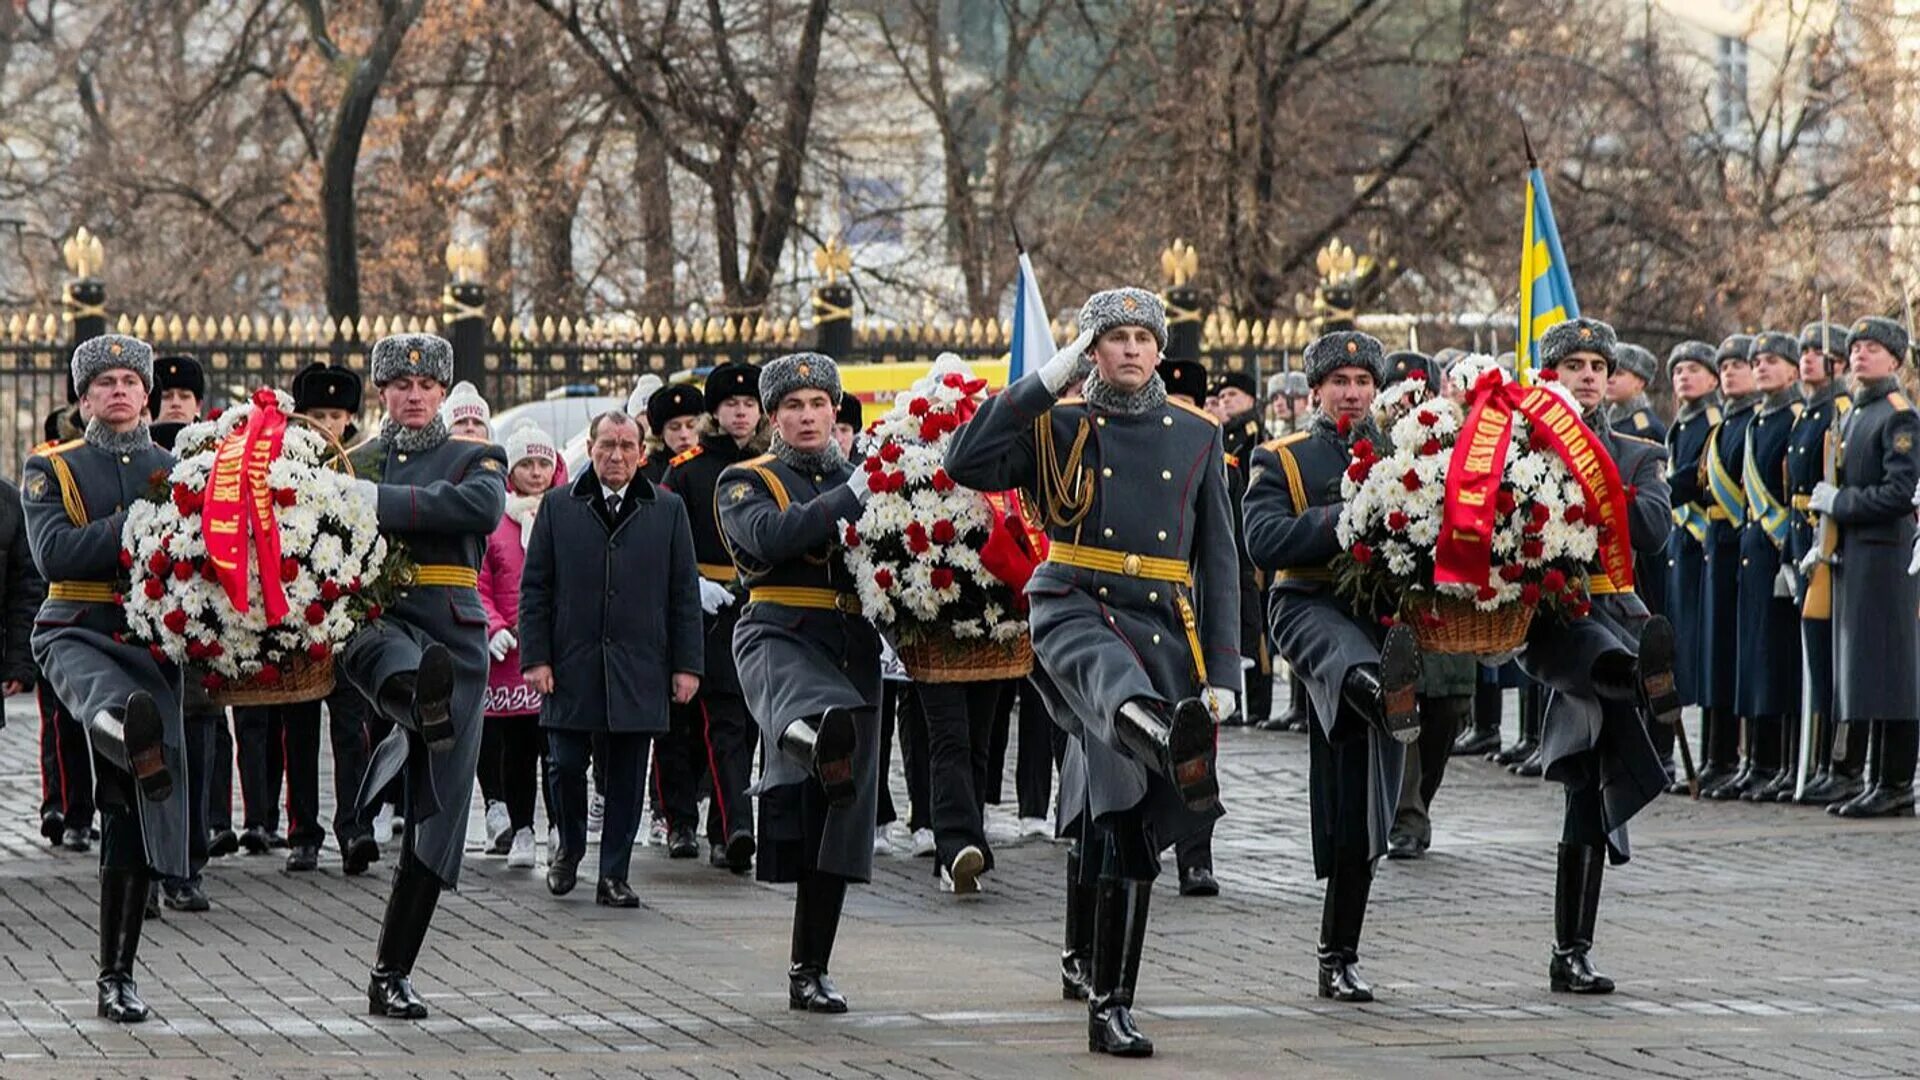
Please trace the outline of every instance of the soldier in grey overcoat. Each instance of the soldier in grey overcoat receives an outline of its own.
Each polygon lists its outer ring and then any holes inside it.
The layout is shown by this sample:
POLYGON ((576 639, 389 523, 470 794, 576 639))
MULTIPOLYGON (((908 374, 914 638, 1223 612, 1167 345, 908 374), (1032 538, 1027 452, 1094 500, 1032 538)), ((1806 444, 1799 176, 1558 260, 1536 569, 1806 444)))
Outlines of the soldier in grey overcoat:
MULTIPOLYGON (((1829 516, 1839 527, 1839 546, 1833 564, 1835 716, 1842 724, 1868 724, 1869 774, 1865 791, 1854 799, 1829 806, 1829 812, 1848 818, 1913 815, 1913 785, 1920 713, 1920 637, 1920 583, 1900 561, 1915 544, 1914 500, 1920 473, 1920 415, 1899 387, 1898 372, 1910 349, 1908 330, 1890 319, 1872 317, 1856 320, 1848 339, 1850 367, 1858 388, 1852 411, 1837 422, 1840 442, 1839 483, 1817 483, 1808 499, 1811 511, 1829 516)), ((1810 553, 1801 570, 1810 574, 1816 553, 1810 553)))
POLYGON ((761 778, 753 791, 759 800, 756 876, 759 881, 797 883, 789 975, 790 1008, 836 1014, 849 1008, 827 973, 848 882, 870 880, 879 778, 880 640, 862 611, 842 554, 843 523, 856 520, 869 494, 868 472, 852 469, 831 435, 841 391, 836 364, 823 354, 799 353, 778 358, 761 369, 758 391, 775 433, 770 453, 728 465, 714 490, 721 530, 748 596, 733 637, 734 659, 744 696, 766 747, 761 778))
POLYGON ((488 538, 504 512, 506 460, 499 445, 451 435, 439 410, 453 377, 452 345, 434 335, 404 334, 380 339, 371 350, 370 372, 386 412, 378 434, 350 451, 359 495, 374 508, 382 534, 403 544, 418 568, 402 599, 351 637, 338 653, 338 670, 394 727, 373 753, 358 799, 361 818, 370 819, 390 782, 404 776, 406 832, 368 987, 369 1009, 374 1016, 421 1019, 427 1012, 409 978, 442 889, 457 886, 478 759, 488 667, 487 618, 476 591, 477 570, 488 538))
MULTIPOLYGON (((1136 1029, 1131 1011, 1159 851, 1206 829, 1220 813, 1214 765, 1216 723, 1234 712, 1241 687, 1238 559, 1219 422, 1198 408, 1172 397, 1155 369, 1166 344, 1166 315, 1159 297, 1139 288, 1098 292, 1080 309, 1080 336, 1041 367, 985 403, 949 444, 945 467, 956 482, 983 492, 1021 488, 1032 494, 1051 549, 1026 586, 1036 665, 1032 679, 1071 738, 1061 769, 1062 828, 1078 831, 1080 854, 1069 861, 1068 940, 1062 976, 1085 975, 1091 1050, 1124 1056, 1151 1055, 1153 1043, 1136 1029), (1083 397, 1062 398, 1069 386, 1084 382, 1083 397)), ((1071 976, 1062 989, 1071 998, 1083 991, 1071 976)))
POLYGON ((1315 340, 1305 352, 1307 375, 1316 395, 1317 409, 1305 429, 1265 444, 1256 451, 1244 507, 1246 545, 1256 567, 1271 576, 1270 621, 1276 647, 1305 684, 1315 723, 1309 728, 1312 837, 1316 877, 1326 880, 1317 960, 1319 996, 1354 1002, 1373 1001, 1373 991, 1357 972, 1357 950, 1376 861, 1385 853, 1401 787, 1406 745, 1420 735, 1416 696, 1422 663, 1411 633, 1404 625, 1382 631, 1379 611, 1358 610, 1336 593, 1331 562, 1342 550, 1335 532, 1344 506, 1342 479, 1352 461, 1352 444, 1363 438, 1382 439, 1370 410, 1387 371, 1381 342, 1355 331, 1334 331, 1315 340))
POLYGON ((122 640, 128 624, 116 594, 116 580, 124 573, 122 536, 127 506, 165 478, 175 458, 153 444, 144 411, 153 376, 153 353, 145 341, 106 334, 78 345, 71 360, 72 378, 90 418, 83 438, 44 448, 25 464, 22 494, 29 547, 48 588, 31 636, 32 653, 54 692, 84 727, 91 748, 95 801, 101 815, 98 1016, 117 1022, 141 1022, 150 1014, 136 991, 133 969, 151 881, 189 874, 189 785, 180 670, 143 647, 122 640))
MULTIPOLYGON (((1553 991, 1593 994, 1611 993, 1614 981, 1594 970, 1589 959, 1604 867, 1628 861, 1627 820, 1664 790, 1669 777, 1648 733, 1654 724, 1674 724, 1681 706, 1673 680, 1674 634, 1667 619, 1650 613, 1630 582, 1612 582, 1598 560, 1589 569, 1590 615, 1581 619, 1535 618, 1520 660, 1523 671, 1550 690, 1542 741, 1545 776, 1565 786, 1566 807, 1556 866, 1555 943, 1550 964, 1550 986, 1553 991)), ((1603 413, 1605 386, 1615 364, 1613 328, 1599 320, 1578 318, 1552 326, 1540 340, 1541 368, 1555 372, 1577 401, 1599 447, 1612 457, 1627 498, 1627 526, 1636 564, 1663 550, 1673 525, 1664 445, 1613 431, 1603 413)))

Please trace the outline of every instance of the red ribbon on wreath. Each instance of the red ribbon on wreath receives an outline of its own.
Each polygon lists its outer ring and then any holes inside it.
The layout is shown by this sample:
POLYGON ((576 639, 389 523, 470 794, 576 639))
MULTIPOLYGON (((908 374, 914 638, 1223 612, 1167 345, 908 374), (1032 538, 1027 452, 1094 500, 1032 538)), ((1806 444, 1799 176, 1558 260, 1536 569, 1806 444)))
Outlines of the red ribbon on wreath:
POLYGON ((249 612, 248 553, 250 533, 262 584, 264 609, 269 625, 278 625, 289 611, 281 573, 282 552, 273 494, 267 478, 268 469, 281 454, 287 421, 270 389, 255 393, 255 408, 245 424, 228 435, 217 448, 202 510, 202 535, 217 576, 235 612, 249 612))
POLYGON ((1441 530, 1435 553, 1435 583, 1484 586, 1489 583, 1499 490, 1516 414, 1526 418, 1541 441, 1569 467, 1600 527, 1599 561, 1608 578, 1623 591, 1633 586, 1633 561, 1627 517, 1627 498, 1614 460, 1563 397, 1540 386, 1525 387, 1506 381, 1501 371, 1484 373, 1469 394, 1470 408, 1449 460, 1441 530))

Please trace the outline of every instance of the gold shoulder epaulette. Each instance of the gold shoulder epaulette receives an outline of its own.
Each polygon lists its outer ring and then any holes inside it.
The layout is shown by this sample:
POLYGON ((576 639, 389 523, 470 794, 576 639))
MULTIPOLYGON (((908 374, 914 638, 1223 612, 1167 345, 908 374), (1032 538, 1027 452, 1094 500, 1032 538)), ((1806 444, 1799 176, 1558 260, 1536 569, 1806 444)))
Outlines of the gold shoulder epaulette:
POLYGON ((1722 414, 1718 406, 1708 405, 1706 412, 1710 425, 1718 425, 1722 420, 1722 414))
POLYGON ((1894 391, 1888 395, 1888 399, 1895 412, 1909 411, 1912 407, 1911 402, 1900 391, 1894 391))
POLYGON ((1227 452, 1224 456, 1226 463, 1229 468, 1238 468, 1240 465, 1240 460, 1237 455, 1227 452))
POLYGON ((1085 399, 1082 397, 1069 397, 1056 400, 1055 406, 1079 406, 1085 404, 1085 399))
POLYGON ((696 444, 671 458, 668 463, 670 467, 677 466, 694 459, 704 453, 704 444, 696 444))
POLYGON ((1844 393, 1839 393, 1833 400, 1837 411, 1840 415, 1844 415, 1850 412, 1853 406, 1850 396, 1844 393))
POLYGON ((62 441, 57 440, 44 443, 32 450, 31 455, 48 456, 59 454, 83 445, 85 441, 84 438, 62 441))
POLYGON ((1274 439, 1262 444, 1260 448, 1273 452, 1277 452, 1279 448, 1292 445, 1306 439, 1311 435, 1311 431, 1298 431, 1274 439))
POLYGON ((1613 433, 1616 438, 1650 447, 1660 447, 1664 449, 1664 444, 1652 439, 1617 431, 1613 433))
POLYGON ((1192 405, 1179 398, 1169 397, 1166 403, 1181 409, 1205 420, 1216 427, 1220 425, 1219 419, 1198 406, 1192 405))
POLYGON ((1246 422, 1243 431, 1249 435, 1257 435, 1259 432, 1259 425, 1257 420, 1250 420, 1246 422))
POLYGON ((775 454, 768 453, 735 463, 734 468, 745 468, 749 469, 764 466, 776 460, 775 454))
POLYGON ((1806 409, 1806 405, 1804 401, 1797 401, 1790 405, 1791 411, 1796 418, 1802 415, 1806 409))
POLYGON ((1634 413, 1633 422, 1636 430, 1644 430, 1650 426, 1650 422, 1647 415, 1644 411, 1634 413))

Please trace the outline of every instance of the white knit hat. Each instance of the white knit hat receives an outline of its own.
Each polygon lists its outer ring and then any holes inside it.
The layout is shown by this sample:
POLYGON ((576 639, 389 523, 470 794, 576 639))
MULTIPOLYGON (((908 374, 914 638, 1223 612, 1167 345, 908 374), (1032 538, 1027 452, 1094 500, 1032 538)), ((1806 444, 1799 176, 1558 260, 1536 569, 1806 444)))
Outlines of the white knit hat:
POLYGON ((505 448, 508 465, 512 467, 529 458, 540 458, 551 464, 557 464, 559 458, 558 449, 552 437, 535 423, 527 422, 516 426, 506 439, 505 448))
POLYGON ((472 383, 464 380, 454 385, 444 402, 441 411, 446 423, 450 426, 464 419, 478 419, 491 430, 491 409, 472 383))
POLYGON ((653 394, 664 386, 660 377, 651 373, 640 376, 628 400, 626 410, 628 415, 638 419, 646 416, 648 402, 653 394))

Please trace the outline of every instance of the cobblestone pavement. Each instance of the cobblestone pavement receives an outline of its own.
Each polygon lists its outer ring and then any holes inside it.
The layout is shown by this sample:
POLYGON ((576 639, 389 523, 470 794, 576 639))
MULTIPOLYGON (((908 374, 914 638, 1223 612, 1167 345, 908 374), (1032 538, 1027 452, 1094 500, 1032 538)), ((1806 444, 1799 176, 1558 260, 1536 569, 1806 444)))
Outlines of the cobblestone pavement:
POLYGON ((0 736, 0 1076, 304 1076, 1019 1077, 1114 1074, 1335 1077, 1870 1077, 1920 1075, 1920 949, 1915 948, 1915 822, 1846 823, 1806 809, 1661 801, 1635 823, 1635 862, 1608 875, 1595 957, 1621 984, 1613 997, 1578 999, 1546 991, 1558 789, 1456 759, 1437 803, 1435 851, 1423 862, 1382 864, 1361 952, 1382 1000, 1356 1008, 1315 999, 1312 954, 1320 901, 1307 853, 1304 737, 1231 730, 1222 737, 1228 812, 1215 839, 1221 898, 1180 899, 1169 874, 1158 891, 1140 989, 1140 1020, 1160 1048, 1152 1062, 1120 1063, 1085 1053, 1083 1008, 1059 1001, 1055 971, 1063 849, 1041 841, 1001 848, 987 897, 962 902, 938 892, 929 859, 881 858, 873 885, 852 890, 833 968, 855 1011, 838 1019, 791 1013, 783 1000, 790 892, 644 849, 632 875, 644 907, 624 913, 593 906, 591 889, 550 898, 537 871, 506 871, 500 859, 471 853, 461 892, 446 898, 416 973, 434 1016, 414 1024, 367 1019, 362 990, 386 882, 380 874, 344 879, 330 847, 317 874, 287 875, 275 856, 218 859, 208 873, 215 911, 149 923, 138 975, 155 1020, 123 1029, 92 1016, 94 856, 51 852, 35 832, 35 723, 16 703, 0 736))

